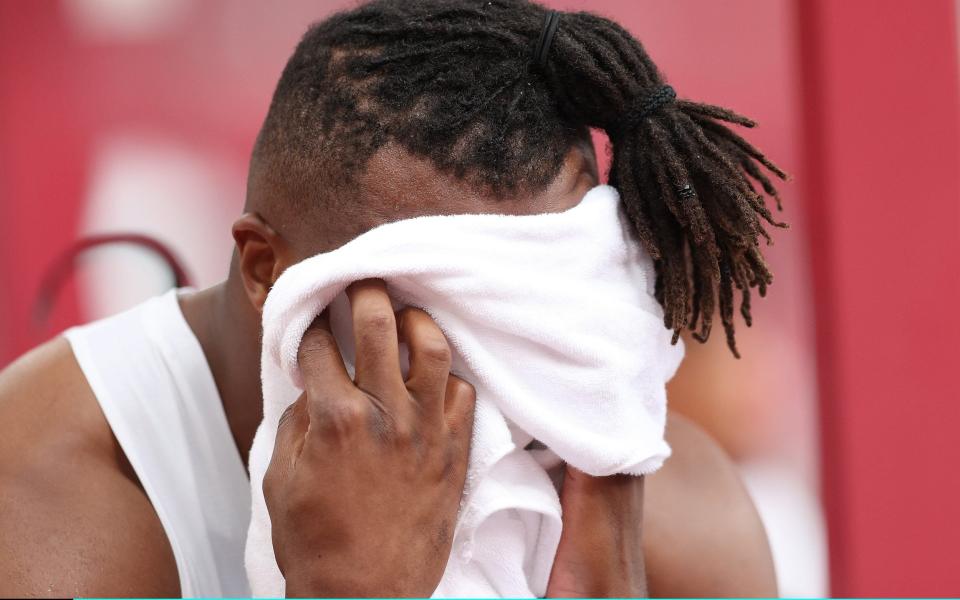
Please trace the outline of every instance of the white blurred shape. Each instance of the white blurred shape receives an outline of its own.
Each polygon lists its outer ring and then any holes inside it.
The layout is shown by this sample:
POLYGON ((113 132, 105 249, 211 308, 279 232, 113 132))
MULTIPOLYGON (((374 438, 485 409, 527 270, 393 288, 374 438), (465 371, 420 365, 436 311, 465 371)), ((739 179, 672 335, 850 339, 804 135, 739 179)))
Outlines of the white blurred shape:
MULTIPOLYGON (((147 234, 166 244, 181 261, 196 287, 206 287, 223 279, 227 272, 232 246, 229 226, 239 213, 243 195, 243 174, 216 159, 171 141, 145 136, 126 135, 107 139, 96 152, 85 210, 81 218, 81 235, 118 232, 147 234)), ((132 250, 130 245, 116 245, 92 252, 80 270, 79 295, 85 318, 94 319, 119 312, 169 288, 173 277, 164 263, 142 250, 132 250)))
POLYGON ((740 464, 741 474, 766 528, 775 565, 780 596, 790 598, 826 597, 829 593, 826 536, 825 526, 818 499, 803 476, 788 463, 784 464, 771 460, 755 460, 740 464))
POLYGON ((147 40, 161 35, 173 29, 182 22, 190 4, 189 0, 62 0, 62 4, 67 21, 81 38, 91 41, 102 42, 120 41, 125 42, 133 42, 147 40))

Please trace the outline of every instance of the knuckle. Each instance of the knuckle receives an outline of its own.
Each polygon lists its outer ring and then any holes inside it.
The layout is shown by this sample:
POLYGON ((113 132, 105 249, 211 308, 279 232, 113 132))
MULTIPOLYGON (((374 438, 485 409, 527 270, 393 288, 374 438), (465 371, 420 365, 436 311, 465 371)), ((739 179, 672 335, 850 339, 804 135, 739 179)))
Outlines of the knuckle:
POLYGON ((331 332, 320 329, 309 329, 303 337, 298 352, 298 359, 301 364, 306 364, 329 357, 336 349, 336 344, 331 332))
POLYGON ((380 439, 400 450, 407 450, 412 447, 419 445, 421 440, 419 428, 420 424, 415 415, 404 411, 398 412, 386 412, 378 413, 376 421, 380 439))
POLYGON ((474 402, 476 398, 476 391, 473 385, 464 380, 454 376, 451 379, 452 393, 457 397, 468 402, 474 402))
POLYGON ((341 402, 334 406, 326 407, 318 419, 318 428, 325 436, 336 438, 348 437, 363 427, 367 419, 366 411, 360 402, 341 402))
POLYGON ((420 353, 424 358, 436 362, 447 363, 451 361, 452 355, 451 350, 447 341, 443 335, 438 332, 425 335, 417 345, 420 353))
POLYGON ((408 447, 415 444, 417 437, 415 429, 407 423, 399 423, 394 425, 392 433, 392 437, 395 444, 401 447, 408 447))
POLYGON ((356 324, 362 330, 371 334, 380 335, 390 332, 395 327, 394 322, 394 316, 392 311, 379 307, 366 309, 358 316, 356 324))

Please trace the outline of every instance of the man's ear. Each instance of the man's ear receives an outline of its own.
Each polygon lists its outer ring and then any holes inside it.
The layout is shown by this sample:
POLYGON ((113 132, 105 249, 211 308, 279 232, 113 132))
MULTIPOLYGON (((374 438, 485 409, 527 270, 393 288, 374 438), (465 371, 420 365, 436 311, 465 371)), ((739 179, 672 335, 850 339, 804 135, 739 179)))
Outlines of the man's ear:
POLYGON ((287 242, 257 213, 244 213, 233 223, 232 234, 237 248, 239 272, 248 298, 258 312, 262 312, 263 305, 273 284, 288 265, 289 249, 287 242))

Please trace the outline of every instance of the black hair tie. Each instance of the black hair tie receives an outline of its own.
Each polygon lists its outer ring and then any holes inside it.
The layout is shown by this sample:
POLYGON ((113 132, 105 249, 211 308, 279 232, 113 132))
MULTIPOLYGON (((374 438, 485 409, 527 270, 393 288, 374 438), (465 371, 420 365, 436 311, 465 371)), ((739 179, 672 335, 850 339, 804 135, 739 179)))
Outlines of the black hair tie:
POLYGON ((556 33, 559 24, 561 12, 551 10, 547 12, 535 51, 533 61, 534 64, 541 69, 545 68, 549 51, 556 33))
POLYGON ((662 85, 651 93, 646 96, 629 111, 624 120, 624 129, 631 129, 638 125, 641 120, 657 112, 664 106, 672 102, 676 97, 675 89, 668 85, 662 85))

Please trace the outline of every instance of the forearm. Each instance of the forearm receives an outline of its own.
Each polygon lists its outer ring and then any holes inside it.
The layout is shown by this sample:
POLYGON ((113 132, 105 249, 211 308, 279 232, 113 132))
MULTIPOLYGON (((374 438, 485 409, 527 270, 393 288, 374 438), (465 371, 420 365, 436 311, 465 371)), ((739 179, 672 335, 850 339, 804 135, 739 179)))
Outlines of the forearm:
POLYGON ((561 497, 563 508, 564 529, 547 593, 551 597, 644 597, 647 593, 642 537, 643 478, 627 476, 593 477, 568 469, 561 497))

